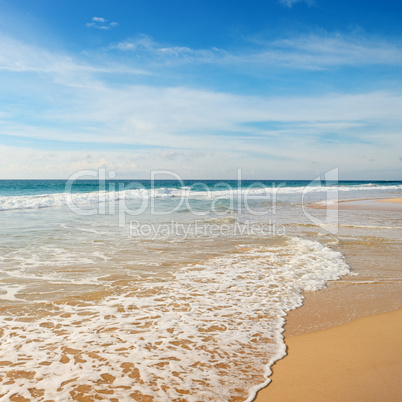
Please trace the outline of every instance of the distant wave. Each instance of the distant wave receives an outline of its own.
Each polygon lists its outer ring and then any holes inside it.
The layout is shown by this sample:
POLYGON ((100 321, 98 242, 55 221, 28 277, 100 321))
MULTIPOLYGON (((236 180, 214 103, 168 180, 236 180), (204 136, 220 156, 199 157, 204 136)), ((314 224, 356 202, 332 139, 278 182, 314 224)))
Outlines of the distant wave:
POLYGON ((373 190, 379 191, 384 190, 402 190, 402 185, 383 186, 370 183, 365 184, 345 186, 345 185, 322 187, 308 187, 303 186, 297 187, 266 187, 233 189, 229 190, 193 191, 188 187, 180 188, 138 189, 133 189, 118 191, 99 191, 84 193, 61 193, 37 195, 0 196, 0 211, 26 209, 35 209, 67 205, 69 204, 80 205, 116 201, 124 199, 129 200, 153 198, 159 198, 180 197, 206 200, 219 198, 226 199, 236 198, 240 196, 244 196, 258 198, 271 197, 275 194, 300 194, 306 191, 316 193, 338 190, 339 192, 373 190))

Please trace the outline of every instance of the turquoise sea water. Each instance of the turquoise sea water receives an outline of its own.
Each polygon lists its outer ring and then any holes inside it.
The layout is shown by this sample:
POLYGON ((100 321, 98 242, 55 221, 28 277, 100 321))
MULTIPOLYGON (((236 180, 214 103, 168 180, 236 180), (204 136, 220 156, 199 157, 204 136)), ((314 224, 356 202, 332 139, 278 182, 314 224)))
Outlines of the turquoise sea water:
MULTIPOLYGON (((98 191, 103 185, 106 191, 115 191, 120 185, 124 188, 131 186, 136 186, 148 189, 154 188, 178 189, 184 187, 192 187, 192 191, 205 191, 205 186, 212 190, 216 190, 225 189, 228 185, 232 188, 246 188, 254 186, 257 184, 267 187, 302 188, 312 183, 311 181, 295 180, 243 180, 239 181, 235 180, 153 180, 105 180, 104 184, 96 180, 75 180, 72 187, 73 192, 80 193, 87 193, 98 191)), ((0 196, 22 196, 64 193, 66 188, 67 180, 0 180, 0 196)), ((352 189, 362 187, 383 187, 387 188, 402 185, 402 181, 340 181, 335 184, 331 183, 320 182, 320 186, 339 186, 352 189)))

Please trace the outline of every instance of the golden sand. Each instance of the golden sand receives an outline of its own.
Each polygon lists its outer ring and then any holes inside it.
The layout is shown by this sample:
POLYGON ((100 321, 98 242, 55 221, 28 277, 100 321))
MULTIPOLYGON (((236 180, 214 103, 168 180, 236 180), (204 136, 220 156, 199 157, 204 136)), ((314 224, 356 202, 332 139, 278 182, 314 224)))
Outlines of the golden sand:
POLYGON ((402 198, 392 198, 388 199, 383 199, 376 201, 379 202, 386 202, 397 203, 402 204, 402 198))
POLYGON ((312 402, 317 401, 385 401, 389 402, 401 400, 402 390, 402 326, 402 308, 396 312, 386 313, 359 319, 347 324, 316 332, 296 336, 286 340, 289 355, 273 366, 272 382, 268 387, 260 391, 255 402, 274 401, 307 401, 312 402))

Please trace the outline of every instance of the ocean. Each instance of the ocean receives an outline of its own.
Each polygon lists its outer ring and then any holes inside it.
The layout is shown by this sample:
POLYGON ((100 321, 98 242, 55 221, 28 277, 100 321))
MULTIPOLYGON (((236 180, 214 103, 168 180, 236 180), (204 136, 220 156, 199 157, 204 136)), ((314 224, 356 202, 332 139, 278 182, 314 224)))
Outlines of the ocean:
POLYGON ((301 306, 305 294, 323 288, 333 281, 356 274, 337 246, 341 236, 367 236, 393 239, 399 236, 402 220, 391 213, 374 214, 366 211, 341 211, 309 208, 313 205, 333 204, 339 200, 394 197, 402 192, 402 182, 226 180, 126 180, 107 179, 105 173, 102 180, 0 180, 0 402, 18 397, 31 401, 109 400, 118 401, 252 401, 257 390, 267 384, 271 365, 287 353, 282 334, 287 312, 301 306))

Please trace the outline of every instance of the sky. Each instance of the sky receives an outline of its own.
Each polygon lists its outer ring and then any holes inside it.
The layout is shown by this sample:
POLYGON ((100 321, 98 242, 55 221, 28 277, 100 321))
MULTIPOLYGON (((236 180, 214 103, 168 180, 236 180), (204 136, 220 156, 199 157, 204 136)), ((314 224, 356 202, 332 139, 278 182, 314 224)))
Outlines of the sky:
POLYGON ((186 179, 235 179, 240 168, 244 179, 312 179, 337 167, 342 180, 402 180, 402 1, 392 0, 113 0, 0 0, 0 179, 64 179, 81 170, 105 168, 116 173, 116 178, 148 179, 152 170, 171 170, 186 179))

